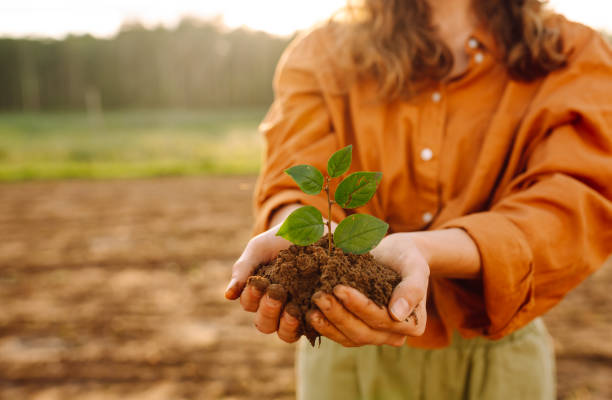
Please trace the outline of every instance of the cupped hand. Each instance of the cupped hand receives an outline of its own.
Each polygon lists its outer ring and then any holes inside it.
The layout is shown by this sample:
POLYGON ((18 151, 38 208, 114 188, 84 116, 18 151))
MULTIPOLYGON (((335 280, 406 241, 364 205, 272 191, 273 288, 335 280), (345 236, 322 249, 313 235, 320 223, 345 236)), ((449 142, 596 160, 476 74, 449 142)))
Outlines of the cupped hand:
POLYGON ((419 336, 424 333, 426 322, 426 299, 429 276, 429 266, 425 256, 409 233, 400 233, 386 236, 372 252, 373 256, 380 262, 396 270, 401 276, 402 280, 393 291, 388 309, 379 306, 355 289, 341 285, 334 287, 333 295, 317 292, 312 296, 320 311, 311 311, 307 317, 312 325, 320 334, 348 347, 361 346, 370 344, 400 346, 404 344, 407 336, 419 336))
MULTIPOLYGON (((276 212, 272 218, 272 224, 277 223, 274 227, 251 239, 233 267, 231 280, 225 292, 225 297, 230 300, 240 299, 240 303, 244 310, 255 313, 254 324, 259 331, 269 334, 276 332, 280 339, 289 343, 297 341, 300 331, 299 310, 297 306, 291 303, 285 304, 287 296, 285 289, 281 285, 272 284, 262 277, 250 277, 259 264, 268 262, 278 255, 280 251, 289 247, 291 243, 283 238, 276 235, 285 218, 293 211, 302 206, 298 204, 289 204, 276 212)), ((331 226, 333 231, 338 224, 332 221, 331 226)))
POLYGON ((271 284, 267 279, 260 277, 249 278, 259 264, 272 260, 282 250, 288 248, 292 243, 276 235, 281 224, 272 228, 251 239, 241 255, 233 266, 231 280, 225 292, 225 297, 230 300, 240 299, 241 306, 246 311, 255 313, 254 324, 259 331, 268 334, 276 332, 281 339, 287 342, 295 342, 298 338, 299 320, 295 317, 297 310, 291 305, 285 306, 286 292, 282 286, 277 284, 271 284))

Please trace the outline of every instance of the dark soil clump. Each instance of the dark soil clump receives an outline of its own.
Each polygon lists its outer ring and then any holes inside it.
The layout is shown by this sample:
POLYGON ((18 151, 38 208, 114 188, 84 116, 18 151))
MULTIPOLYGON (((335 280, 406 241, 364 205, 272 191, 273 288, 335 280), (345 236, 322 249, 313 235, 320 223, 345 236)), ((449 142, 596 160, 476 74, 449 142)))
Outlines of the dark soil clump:
POLYGON ((249 279, 249 283, 254 285, 263 291, 267 289, 270 296, 284 301, 286 295, 287 303, 285 309, 301 321, 301 331, 310 341, 314 345, 316 338, 320 336, 308 322, 305 317, 307 312, 317 308, 311 300, 312 295, 319 290, 330 294, 336 285, 341 284, 353 287, 363 293, 378 305, 384 307, 388 306, 392 291, 401 279, 398 273, 376 261, 370 254, 357 255, 344 253, 341 249, 332 247, 331 257, 328 257, 328 243, 327 235, 314 244, 306 247, 293 245, 279 253, 277 257, 269 263, 260 265, 249 279))

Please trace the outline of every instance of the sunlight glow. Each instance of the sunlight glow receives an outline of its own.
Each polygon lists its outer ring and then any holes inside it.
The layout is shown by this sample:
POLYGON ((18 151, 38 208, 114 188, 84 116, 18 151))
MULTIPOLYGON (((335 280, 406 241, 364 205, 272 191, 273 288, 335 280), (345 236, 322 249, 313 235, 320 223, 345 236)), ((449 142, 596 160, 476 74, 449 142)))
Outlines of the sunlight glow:
MULTIPOLYGON (((156 2, 148 0, 116 0, 98 1, 76 0, 13 0, 0 3, 0 36, 34 36, 61 37, 69 33, 90 33, 97 36, 112 36, 125 21, 140 21, 147 26, 161 25, 173 27, 182 17, 187 15, 202 18, 222 17, 224 22, 231 28, 243 26, 280 35, 288 35, 297 30, 308 28, 314 23, 325 19, 345 4, 345 0, 320 0, 298 1, 276 0, 226 0, 222 1, 196 0, 175 0, 171 2, 156 2)), ((550 5, 556 10, 564 14, 570 19, 612 32, 612 0, 551 0, 550 5)))

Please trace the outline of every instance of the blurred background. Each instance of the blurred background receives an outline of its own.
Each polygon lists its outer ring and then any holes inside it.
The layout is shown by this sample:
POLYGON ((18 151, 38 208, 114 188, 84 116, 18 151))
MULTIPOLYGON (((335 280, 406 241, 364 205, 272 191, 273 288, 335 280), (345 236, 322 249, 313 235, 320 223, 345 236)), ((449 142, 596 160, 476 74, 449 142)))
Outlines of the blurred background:
MULTIPOLYGON (((272 100, 271 80, 277 60, 296 32, 324 19, 344 4, 343 0, 311 0, 307 2, 226 0, 222 2, 187 0, 167 2, 142 1, 23 0, 0 2, 0 311, 0 399, 294 399, 293 347, 254 330, 250 316, 221 296, 233 262, 250 236, 251 194, 260 162, 261 141, 256 129, 272 100)), ((608 295, 612 279, 610 262, 546 316, 558 355, 559 399, 612 399, 612 306, 608 295)), ((612 40, 612 4, 607 0, 552 0, 549 7, 597 29, 612 40)))

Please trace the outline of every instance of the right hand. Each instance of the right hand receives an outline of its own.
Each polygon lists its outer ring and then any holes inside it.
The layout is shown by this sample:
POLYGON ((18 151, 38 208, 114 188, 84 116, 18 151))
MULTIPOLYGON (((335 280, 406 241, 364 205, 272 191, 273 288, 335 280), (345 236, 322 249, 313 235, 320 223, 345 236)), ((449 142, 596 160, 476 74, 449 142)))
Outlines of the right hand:
POLYGON ((225 297, 229 300, 240 298, 240 303, 244 310, 255 313, 254 325, 260 331, 267 334, 277 332, 280 339, 289 343, 297 341, 300 321, 292 315, 298 315, 297 310, 287 307, 283 310, 284 303, 286 299, 286 291, 279 285, 270 285, 261 279, 253 284, 246 284, 248 278, 260 264, 272 260, 280 251, 289 247, 291 243, 285 239, 275 235, 282 224, 278 224, 272 228, 256 236, 249 241, 242 254, 233 266, 231 280, 225 292, 225 297))

